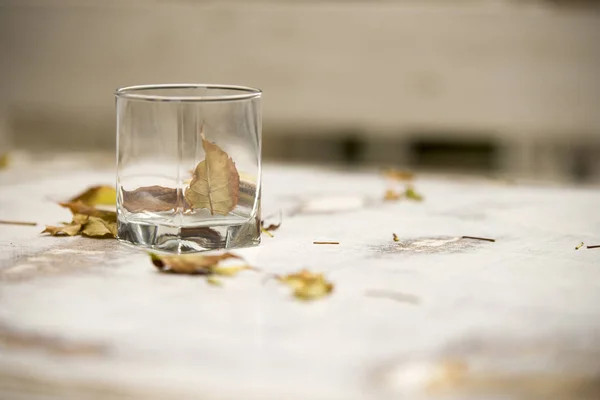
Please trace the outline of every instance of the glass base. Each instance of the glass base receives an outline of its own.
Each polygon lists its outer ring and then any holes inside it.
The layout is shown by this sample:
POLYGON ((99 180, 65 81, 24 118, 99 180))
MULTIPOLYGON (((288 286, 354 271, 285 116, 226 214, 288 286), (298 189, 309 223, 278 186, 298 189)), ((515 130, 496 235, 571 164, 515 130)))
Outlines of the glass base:
POLYGON ((231 249, 256 246, 260 243, 260 220, 255 218, 242 222, 201 226, 185 227, 153 224, 146 222, 134 222, 118 218, 118 240, 139 247, 155 250, 176 253, 189 253, 220 249, 231 249))

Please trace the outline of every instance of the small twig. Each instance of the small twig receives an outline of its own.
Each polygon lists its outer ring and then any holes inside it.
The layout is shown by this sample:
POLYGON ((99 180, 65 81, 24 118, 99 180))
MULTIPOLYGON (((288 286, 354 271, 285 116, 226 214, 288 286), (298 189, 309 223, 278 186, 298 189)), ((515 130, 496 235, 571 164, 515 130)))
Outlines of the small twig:
POLYGON ((495 242, 496 240, 494 239, 478 237, 468 236, 462 236, 462 239, 469 239, 485 241, 491 242, 495 242))
MULTIPOLYGON (((579 250, 580 248, 584 246, 584 242, 582 242, 574 248, 576 249, 574 250, 579 250)), ((589 246, 588 247, 589 249, 589 246)))
POLYGON ((340 242, 332 241, 314 241, 313 244, 323 244, 336 245, 340 244, 340 242))
POLYGON ((600 245, 589 245, 588 244, 587 249, 600 248, 600 245))
POLYGON ((0 224, 12 225, 27 226, 37 226, 37 223, 33 222, 14 221, 2 220, 0 220, 0 224))
POLYGON ((365 292, 365 296, 375 298, 386 298, 400 302, 409 303, 414 305, 419 304, 420 300, 417 296, 410 294, 403 293, 395 291, 387 290, 368 290, 365 292))

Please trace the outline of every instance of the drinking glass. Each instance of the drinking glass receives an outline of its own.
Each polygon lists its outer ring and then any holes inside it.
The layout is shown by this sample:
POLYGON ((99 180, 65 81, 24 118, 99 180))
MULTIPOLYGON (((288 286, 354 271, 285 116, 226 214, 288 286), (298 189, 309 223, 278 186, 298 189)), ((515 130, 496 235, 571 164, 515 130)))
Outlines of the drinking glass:
POLYGON ((117 204, 119 240, 143 247, 171 252, 182 253, 216 249, 228 249, 258 245, 260 241, 261 156, 261 90, 239 86, 198 84, 137 85, 116 90, 117 138, 117 204))

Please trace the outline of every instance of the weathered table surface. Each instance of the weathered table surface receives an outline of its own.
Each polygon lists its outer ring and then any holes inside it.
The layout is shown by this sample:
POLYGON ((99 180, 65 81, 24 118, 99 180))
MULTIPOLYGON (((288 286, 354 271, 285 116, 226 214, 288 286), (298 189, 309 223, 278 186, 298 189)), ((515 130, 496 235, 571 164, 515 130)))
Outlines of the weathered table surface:
POLYGON ((600 244, 600 189, 512 184, 496 180, 422 177, 414 185, 426 197, 424 202, 380 202, 388 183, 377 174, 266 165, 264 172, 264 215, 283 210, 283 223, 274 238, 264 237, 260 247, 238 251, 264 273, 285 273, 305 268, 323 272, 336 285, 332 296, 308 304, 295 300, 285 288, 260 273, 246 272, 225 281, 224 287, 211 287, 201 278, 159 274, 144 253, 110 240, 44 237, 39 234, 44 225, 69 219, 69 213, 55 204, 93 184, 113 183, 113 169, 92 168, 90 163, 67 159, 60 163, 39 161, 32 165, 0 171, 0 219, 37 221, 38 227, 0 225, 0 399, 236 399, 253 400, 479 398, 600 399, 600 249, 574 248, 578 243, 600 244), (463 235, 495 238, 496 243, 458 238, 463 235), (314 240, 338 240, 340 245, 313 245, 314 240), (393 231, 402 241, 392 242, 393 231))

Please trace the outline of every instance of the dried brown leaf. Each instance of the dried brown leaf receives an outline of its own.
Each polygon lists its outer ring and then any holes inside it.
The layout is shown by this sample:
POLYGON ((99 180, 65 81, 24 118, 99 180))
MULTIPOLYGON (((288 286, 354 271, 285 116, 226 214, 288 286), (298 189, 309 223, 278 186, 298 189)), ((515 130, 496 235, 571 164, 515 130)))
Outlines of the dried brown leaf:
POLYGON ((154 185, 156 186, 141 187, 131 191, 123 190, 122 196, 124 208, 131 212, 140 212, 144 211, 157 212, 174 210, 180 207, 185 208, 185 202, 183 198, 179 199, 178 190, 174 188, 170 188, 154 185))
POLYGON ((73 203, 80 202, 87 205, 91 206, 100 205, 116 205, 116 191, 114 187, 110 186, 94 186, 89 188, 82 193, 69 200, 69 203, 73 203))
MULTIPOLYGON (((187 255, 161 255, 150 253, 150 256, 153 263, 161 272, 196 275, 211 275, 215 274, 220 262, 229 259, 240 259, 242 258, 229 252, 218 255, 186 254, 187 255)), ((221 271, 221 275, 227 275, 221 271)), ((248 270, 248 267, 243 268, 248 270)))
POLYGON ((70 209, 73 214, 80 214, 100 218, 108 222, 116 222, 116 212, 112 211, 100 210, 92 206, 87 205, 79 201, 74 203, 70 202, 64 203, 58 203, 63 207, 70 209))
POLYGON ((115 222, 109 222, 97 217, 90 216, 84 226, 81 232, 83 236, 91 237, 96 238, 115 238, 117 235, 117 226, 115 222))
POLYGON ((384 201, 394 201, 399 200, 402 196, 402 194, 392 189, 387 189, 384 195, 384 201))
POLYGON ((82 224, 68 224, 61 226, 52 226, 46 225, 46 228, 40 233, 48 233, 52 236, 74 236, 78 234, 82 228, 82 224))
POLYGON ((297 273, 277 277, 277 280, 293 289, 293 295, 297 298, 303 300, 315 300, 330 294, 333 290, 334 287, 332 283, 327 281, 321 273, 314 273, 305 269, 297 273))
POLYGON ((389 168, 383 171, 384 174, 387 178, 400 181, 406 181, 414 179, 414 173, 410 171, 394 169, 395 168, 389 168))
POLYGON ((261 228, 265 231, 276 231, 281 225, 281 223, 277 224, 271 224, 265 227, 264 225, 264 221, 261 221, 261 228))
POLYGON ((185 192, 185 198, 188 204, 193 208, 201 208, 208 209, 212 215, 217 214, 226 215, 235 208, 239 200, 239 174, 231 157, 217 145, 207 141, 202 132, 202 142, 205 153, 205 159, 198 164, 195 170, 193 178, 185 192))
POLYGON ((387 189, 384 195, 384 201, 396 201, 404 198, 415 201, 422 201, 423 197, 421 194, 417 193, 412 185, 406 185, 405 189, 403 193, 397 191, 393 189, 387 189))

